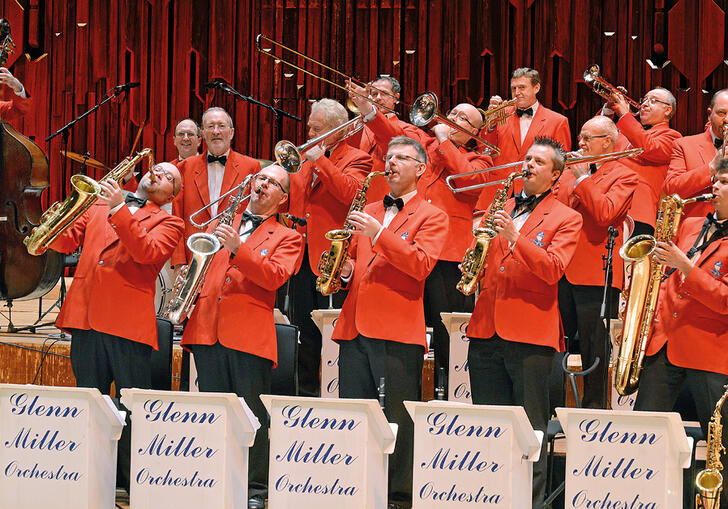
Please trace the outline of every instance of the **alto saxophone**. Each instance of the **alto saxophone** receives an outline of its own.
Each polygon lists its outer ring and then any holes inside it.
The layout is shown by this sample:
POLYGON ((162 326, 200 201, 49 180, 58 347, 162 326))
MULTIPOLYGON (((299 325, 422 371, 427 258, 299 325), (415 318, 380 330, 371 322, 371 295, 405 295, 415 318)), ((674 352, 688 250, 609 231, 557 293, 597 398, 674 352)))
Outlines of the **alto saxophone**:
POLYGON ((678 195, 662 196, 659 204, 654 236, 648 235, 639 235, 627 240, 620 250, 620 256, 631 265, 631 279, 628 287, 623 291, 627 305, 623 315, 623 329, 615 371, 615 388, 620 395, 627 395, 634 393, 637 389, 660 290, 660 284, 666 269, 654 259, 653 254, 657 242, 670 242, 676 234, 685 205, 696 201, 707 201, 713 198, 712 194, 706 194, 683 200, 678 195))
POLYGON ((245 199, 244 192, 248 184, 255 175, 249 175, 239 187, 237 192, 230 202, 211 233, 194 233, 187 239, 187 246, 191 253, 190 261, 187 265, 183 266, 175 280, 170 301, 165 316, 174 324, 180 324, 193 310, 197 297, 202 289, 205 277, 210 267, 214 255, 221 249, 221 245, 215 233, 220 224, 232 225, 239 205, 245 199))
POLYGON ((473 229, 474 243, 465 253, 461 266, 462 277, 455 287, 463 294, 470 295, 474 292, 485 268, 490 243, 497 234, 494 224, 496 212, 503 210, 514 181, 525 176, 525 172, 515 172, 510 174, 504 182, 504 187, 498 190, 486 214, 477 227, 473 229))
MULTIPOLYGON (((349 256, 348 250, 351 238, 353 227, 347 219, 344 224, 342 229, 332 230, 325 234, 326 239, 331 242, 329 250, 322 253, 318 265, 319 275, 316 282, 316 290, 325 296, 338 292, 341 286, 340 276, 344 263, 348 260, 349 256)), ((382 172, 372 172, 366 177, 351 204, 347 217, 354 211, 362 211, 366 204, 366 196, 372 179, 376 177, 389 174, 389 170, 382 172)))
POLYGON ((698 492, 696 496, 695 509, 719 509, 723 478, 721 471, 723 468, 720 455, 726 452, 722 442, 721 408, 728 397, 728 384, 724 393, 717 402, 708 427, 706 461, 706 468, 697 474, 695 481, 698 492))
MULTIPOLYGON (((76 174, 71 177, 72 191, 63 202, 55 202, 41 217, 40 222, 23 241, 29 253, 36 256, 43 254, 52 242, 74 223, 78 218, 96 202, 101 191, 100 183, 86 175, 76 174)), ((102 178, 101 182, 114 180, 118 182, 128 174, 141 159, 148 158, 150 169, 154 164, 153 153, 151 148, 145 148, 133 156, 127 157, 102 178)))

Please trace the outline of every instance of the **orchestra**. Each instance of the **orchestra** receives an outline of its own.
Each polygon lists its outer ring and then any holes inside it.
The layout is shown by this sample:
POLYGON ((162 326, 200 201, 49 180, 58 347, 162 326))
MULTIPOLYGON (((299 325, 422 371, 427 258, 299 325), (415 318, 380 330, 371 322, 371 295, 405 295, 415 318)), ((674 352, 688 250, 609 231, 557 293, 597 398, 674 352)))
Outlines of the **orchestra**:
MULTIPOLYGON (((601 78, 596 64, 584 72, 584 82, 604 99, 601 110, 579 127, 541 102, 543 80, 537 70, 521 66, 510 73, 510 101, 494 95, 479 105, 464 97, 448 98, 450 108, 442 115, 437 93, 418 91, 405 97, 398 78, 383 73, 362 82, 314 60, 338 78, 339 98, 309 97, 305 145, 279 142, 269 165, 233 149, 235 113, 211 105, 200 118, 183 118, 171 130, 176 157, 169 163, 154 163, 150 148, 124 160, 99 182, 84 176, 72 179, 73 198, 51 207, 23 242, 29 255, 82 252, 55 326, 71 334, 71 365, 79 388, 150 388, 150 355, 157 347, 157 314, 176 325, 185 354, 193 356, 200 391, 233 393, 244 399, 261 425, 249 453, 248 508, 264 508, 268 492, 269 416, 259 396, 271 392, 271 373, 279 362, 274 315, 284 297, 289 321, 298 328, 295 395, 321 397, 322 340, 338 344, 339 397, 379 400, 387 420, 398 425, 397 440, 389 459, 388 508, 412 507, 413 424, 403 402, 422 400, 423 364, 431 356, 435 388, 447 395, 451 340, 442 313, 469 313, 467 358, 473 405, 522 406, 533 429, 546 434, 552 415, 548 380, 553 376, 557 352, 579 353, 584 371, 582 407, 605 410, 613 406, 611 392, 636 395, 635 411, 672 411, 681 388, 690 391, 704 435, 728 377, 728 88, 713 92, 703 133, 681 133, 669 126, 679 105, 669 89, 655 86, 637 101, 601 78), (155 313, 155 281, 165 265, 175 272, 167 313, 155 313), (342 310, 327 340, 311 316, 318 309, 342 310), (135 165, 147 157, 150 165, 137 184, 124 185, 135 165), (607 322, 619 318, 625 324, 620 342, 613 342, 607 322), (399 118, 396 108, 407 106, 409 118, 399 118)), ((10 121, 34 107, 24 86, 6 67, 0 67, 0 85, 13 91, 12 101, 0 101, 0 117, 10 121)), ((546 499, 546 437, 533 470, 533 508, 546 499)), ((270 44, 276 42, 260 35, 255 45, 270 44)), ((311 71, 287 64, 317 78, 311 71)))

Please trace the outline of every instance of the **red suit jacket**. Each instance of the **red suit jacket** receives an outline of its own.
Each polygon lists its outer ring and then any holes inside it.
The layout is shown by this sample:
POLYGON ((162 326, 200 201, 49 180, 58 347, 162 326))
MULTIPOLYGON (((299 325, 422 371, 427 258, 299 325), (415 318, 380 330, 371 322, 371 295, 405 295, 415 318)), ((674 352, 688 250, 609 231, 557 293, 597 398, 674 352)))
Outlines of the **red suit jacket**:
POLYGON ((623 150, 634 147, 644 149, 643 153, 635 157, 621 159, 622 163, 637 173, 639 181, 629 214, 634 220, 654 226, 656 217, 657 206, 664 183, 673 149, 674 142, 681 137, 680 133, 670 128, 667 123, 660 123, 646 131, 633 114, 627 114, 622 116, 616 124, 620 132, 628 143, 625 147, 624 138, 616 145, 615 150, 623 150))
MULTIPOLYGON (((568 151, 571 144, 571 136, 567 118, 547 108, 543 104, 539 103, 523 144, 521 144, 521 134, 519 117, 515 115, 508 117, 506 124, 500 125, 490 133, 483 132, 487 140, 498 147, 501 151, 500 155, 492 160, 496 166, 523 160, 528 150, 533 143, 536 137, 547 136, 562 144, 564 149, 568 151)), ((476 205, 476 211, 487 211, 495 195, 497 186, 491 186, 483 189, 476 205)), ((489 179, 494 180, 505 178, 512 172, 520 168, 511 168, 499 172, 489 179)), ((521 192, 522 187, 521 181, 515 181, 513 189, 515 193, 521 192)))
MULTIPOLYGON (((667 358, 676 366, 719 373, 728 375, 728 236, 711 243, 700 256, 695 267, 683 281, 681 271, 677 270, 661 285, 660 304, 646 355, 655 355, 667 341, 667 358)), ((687 218, 680 226, 675 242, 683 252, 687 252, 693 245, 701 229, 704 218, 687 218)))
MULTIPOLYGON (((173 214, 183 219, 185 223, 185 230, 184 237, 175 250, 171 259, 171 265, 187 264, 189 260, 189 251, 186 246, 186 241, 192 234, 205 231, 193 226, 189 221, 189 216, 206 205, 210 203, 209 195, 206 152, 186 159, 178 164, 178 168, 182 177, 183 188, 176 198, 173 203, 173 214)), ((223 194, 240 183, 250 174, 258 173, 261 169, 259 161, 230 150, 225 169, 220 194, 223 194)), ((195 217, 199 223, 211 219, 209 209, 195 217)), ((218 213, 223 211, 232 195, 218 203, 218 213)))
POLYGON ((372 168, 372 159, 368 154, 345 143, 339 143, 328 158, 323 156, 317 160, 315 165, 308 161, 303 164, 299 172, 291 176, 290 204, 289 209, 290 213, 307 219, 307 227, 298 230, 302 232, 304 237, 308 236, 309 260, 312 271, 319 276, 318 265, 321 253, 329 250, 330 242, 324 237, 328 231, 342 228, 352 202, 361 184, 372 168), (314 173, 316 177, 315 183, 311 184, 314 173))
POLYGON ((156 279, 161 269, 182 236, 184 225, 180 219, 167 213, 150 201, 133 215, 125 205, 112 216, 108 218, 109 208, 105 203, 96 203, 49 246, 59 252, 70 253, 83 244, 82 254, 74 278, 55 325, 62 330, 76 329, 93 330, 121 337, 157 348, 157 330, 154 300, 156 279))
POLYGON ((618 161, 611 161, 602 164, 592 176, 584 179, 574 188, 575 178, 570 170, 565 170, 560 178, 556 195, 559 200, 581 214, 583 223, 575 253, 565 272, 567 280, 575 285, 603 286, 604 282, 602 255, 606 255, 607 230, 610 225, 619 230, 613 253, 613 287, 621 289, 623 284, 623 260, 618 254, 622 244, 623 224, 632 201, 633 194, 637 186, 638 178, 636 174, 618 161))
MULTIPOLYGON (((426 334, 423 303, 424 281, 433 269, 447 237, 448 218, 442 211, 424 201, 418 193, 406 203, 380 235, 373 247, 370 237, 355 235, 350 252, 355 266, 349 286, 349 291, 331 338, 335 340, 350 340, 361 334, 367 337, 420 345, 426 348, 426 334)), ((382 223, 385 214, 384 205, 380 202, 366 206, 365 211, 382 223)))
MULTIPOLYGON (((383 114, 379 112, 368 124, 381 146, 385 148, 393 137, 403 135, 417 139, 427 151, 428 159, 427 170, 420 178, 417 186, 418 194, 428 202, 444 211, 449 216, 449 231, 446 243, 440 254, 440 260, 461 262, 465 252, 472 242, 472 213, 481 190, 476 190, 455 194, 446 186, 446 178, 451 175, 483 169, 492 166, 492 160, 488 157, 455 145, 450 140, 440 143, 436 138, 425 135, 421 130, 407 124, 398 126, 386 120, 383 114)), ((461 187, 485 182, 491 178, 486 173, 457 180, 457 185, 461 187)))
MULTIPOLYGON (((200 344, 212 345, 219 341, 223 346, 271 360, 275 366, 277 362, 277 341, 273 313, 276 291, 293 274, 295 265, 303 248, 303 242, 300 234, 282 225, 273 216, 261 224, 240 247, 236 255, 232 258, 230 251, 223 248, 215 254, 195 307, 185 328, 182 345, 200 344)), ((233 224, 239 227, 241 218, 239 213, 233 224)))
MULTIPOLYGON (((13 92, 9 92, 11 99, 6 101, 0 101, 0 119, 5 120, 16 120, 29 113, 32 106, 32 100, 30 96, 24 97, 19 96, 13 92)), ((25 95, 28 95, 27 90, 25 95)))
MULTIPOLYGON (((716 150, 713 144, 710 125, 703 133, 675 140, 669 166, 664 184, 664 194, 677 194, 682 198, 689 198, 699 194, 710 193, 712 187, 710 170, 708 165, 716 155, 716 150)), ((687 204, 684 211, 684 217, 704 217, 709 213, 713 213, 713 205, 709 202, 687 204)))
MULTIPOLYGON (((563 352, 564 346, 557 296, 558 284, 573 256, 578 243, 582 219, 579 213, 566 206, 550 194, 542 200, 530 214, 520 231, 520 237, 511 250, 506 240, 499 234, 491 242, 487 264, 481 283, 481 290, 467 329, 467 337, 489 338, 496 334, 506 340, 552 347, 563 352)), ((509 199, 504 209, 510 214, 514 207, 514 199, 509 199)))

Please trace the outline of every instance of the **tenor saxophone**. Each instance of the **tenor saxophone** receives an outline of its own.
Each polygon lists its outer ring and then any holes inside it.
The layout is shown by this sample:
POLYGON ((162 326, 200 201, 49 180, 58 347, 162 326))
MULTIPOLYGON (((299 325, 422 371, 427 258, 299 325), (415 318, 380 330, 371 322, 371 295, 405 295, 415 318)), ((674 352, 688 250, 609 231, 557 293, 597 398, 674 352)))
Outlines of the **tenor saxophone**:
MULTIPOLYGON (((347 218, 342 229, 332 230, 325 234, 326 239, 331 242, 329 250, 322 253, 318 265, 319 275, 316 282, 316 289, 325 296, 338 292, 341 286, 340 276, 343 266, 349 257, 348 251, 353 228, 347 218)), ((354 211, 362 211, 366 204, 366 196, 372 179, 379 176, 388 175, 389 171, 380 172, 371 172, 364 180, 351 204, 347 217, 354 211)))
MULTIPOLYGON (((32 255, 38 256, 44 253, 52 242, 74 223, 78 218, 96 202, 101 191, 100 183, 86 175, 76 174, 71 177, 72 190, 63 202, 56 202, 42 215, 39 223, 23 241, 28 252, 32 255)), ((145 148, 133 156, 127 157, 102 178, 101 182, 114 180, 120 182, 134 167, 142 158, 148 158, 150 169, 154 164, 153 153, 151 148, 145 148)))
POLYGON ((505 179, 503 187, 497 191, 494 199, 487 213, 477 227, 473 229, 474 242, 466 251, 461 266, 462 277, 455 287, 463 294, 470 295, 474 292, 484 271, 488 255, 490 243, 497 234, 494 224, 496 211, 503 210, 514 181, 525 176, 524 172, 513 172, 505 179))
POLYGON ((698 492, 696 494, 695 509, 719 509, 723 478, 721 471, 723 468, 720 455, 726 452, 722 442, 721 408, 728 397, 728 384, 724 393, 717 402, 708 427, 706 459, 706 468, 697 474, 695 481, 698 492))
POLYGON ((237 193, 230 201, 225 211, 221 214, 217 224, 211 233, 194 233, 187 239, 187 246, 191 253, 189 263, 182 268, 176 278, 173 287, 172 294, 165 317, 175 324, 181 324, 194 308, 197 297, 202 289, 205 277, 210 267, 214 255, 221 249, 221 245, 215 233, 220 224, 232 225, 237 211, 242 201, 246 199, 244 191, 254 175, 249 175, 239 187, 237 193))
POLYGON ((660 290, 660 284, 666 269, 654 259, 653 253, 658 242, 670 242, 676 234, 685 205, 696 201, 707 201, 713 198, 710 193, 683 200, 678 195, 662 196, 659 204, 654 236, 648 235, 639 235, 627 240, 620 250, 620 255, 631 267, 631 281, 623 293, 627 304, 623 316, 623 331, 615 367, 615 387, 618 393, 624 396, 634 393, 637 389, 660 290))

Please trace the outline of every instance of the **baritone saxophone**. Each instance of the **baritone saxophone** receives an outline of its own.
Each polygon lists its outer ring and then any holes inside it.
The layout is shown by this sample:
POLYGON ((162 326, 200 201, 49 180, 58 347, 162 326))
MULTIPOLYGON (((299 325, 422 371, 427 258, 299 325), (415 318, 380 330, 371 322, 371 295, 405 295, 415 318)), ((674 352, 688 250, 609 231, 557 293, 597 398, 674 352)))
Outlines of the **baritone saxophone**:
POLYGON ((705 194, 683 200, 678 195, 662 196, 659 204, 654 236, 648 235, 638 235, 626 241, 620 250, 620 255, 631 268, 631 277, 629 285, 624 289, 624 296, 627 303, 623 316, 623 330, 615 367, 615 388, 620 395, 626 396, 634 393, 637 389, 652 325, 657 305, 661 281, 665 273, 665 267, 658 263, 653 254, 658 242, 670 242, 676 234, 685 205, 696 201, 707 201, 713 198, 713 194, 705 194))
POLYGON ((725 385, 726 390, 716 404, 708 427, 706 461, 706 468, 698 473, 695 480, 697 491, 695 505, 695 509, 719 509, 723 481, 721 455, 726 452, 722 442, 722 432, 721 415, 722 407, 728 396, 728 385, 725 385))
POLYGON ((344 263, 350 258, 348 253, 353 227, 347 217, 354 211, 362 211, 366 204, 366 196, 372 179, 376 177, 389 174, 389 169, 382 172, 371 172, 364 180, 352 202, 342 229, 332 230, 325 234, 326 239, 330 241, 329 250, 322 253, 319 261, 318 268, 320 274, 316 282, 316 288, 322 295, 327 296, 341 290, 340 276, 344 263))
MULTIPOLYGON (((52 242, 56 239, 66 230, 87 210, 96 202, 101 191, 100 183, 84 174, 76 174, 71 177, 72 190, 63 202, 55 202, 41 217, 40 222, 23 241, 28 252, 32 255, 38 256, 44 253, 52 242)), ((125 158, 102 178, 101 182, 113 180, 119 182, 144 158, 148 158, 150 170, 154 165, 153 149, 145 148, 136 154, 125 158)))

